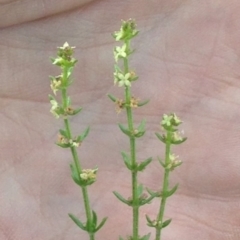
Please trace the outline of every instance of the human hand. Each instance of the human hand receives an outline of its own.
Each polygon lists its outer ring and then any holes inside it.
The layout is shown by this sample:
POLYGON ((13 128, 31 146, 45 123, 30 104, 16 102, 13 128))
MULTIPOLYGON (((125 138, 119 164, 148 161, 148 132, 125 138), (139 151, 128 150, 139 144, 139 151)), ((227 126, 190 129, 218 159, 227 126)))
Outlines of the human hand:
MULTIPOLYGON (((1 156, 0 239, 27 240, 88 239, 86 234, 77 228, 67 216, 69 211, 84 219, 84 212, 81 194, 76 185, 72 182, 68 165, 71 161, 70 153, 65 149, 60 149, 54 145, 58 130, 62 125, 61 120, 55 120, 49 112, 50 105, 47 97, 50 91, 48 75, 57 75, 59 70, 50 64, 49 57, 56 55, 56 46, 60 46, 66 41, 76 47, 75 57, 79 60, 74 73, 75 81, 70 91, 76 106, 83 106, 83 112, 72 120, 72 126, 76 134, 82 131, 87 125, 91 125, 91 132, 79 150, 81 161, 86 168, 97 165, 99 169, 97 182, 90 187, 90 198, 93 207, 100 217, 109 216, 107 223, 97 234, 97 239, 118 239, 118 235, 131 235, 131 213, 129 208, 121 203, 113 196, 112 191, 116 190, 126 196, 130 193, 130 176, 121 159, 120 152, 128 149, 127 139, 118 129, 116 122, 125 122, 125 114, 116 115, 113 104, 106 98, 106 93, 114 93, 119 97, 123 93, 114 85, 112 77, 113 67, 112 49, 115 43, 110 34, 119 28, 120 19, 135 18, 141 34, 133 42, 136 51, 130 64, 140 77, 132 91, 141 99, 151 98, 149 104, 135 111, 137 121, 146 118, 148 131, 145 137, 137 142, 139 160, 152 156, 154 161, 144 174, 139 174, 139 181, 153 189, 159 189, 162 179, 161 169, 155 156, 162 156, 165 147, 154 137, 154 132, 158 131, 161 114, 169 112, 176 112, 184 122, 184 128, 188 141, 175 149, 183 161, 183 165, 171 174, 171 184, 180 183, 179 189, 167 203, 166 210, 166 218, 173 218, 172 224, 163 231, 163 239, 205 240, 238 240, 240 235, 239 223, 240 179, 238 159, 239 133, 238 135, 239 115, 238 81, 239 73, 238 44, 240 37, 238 24, 240 3, 233 1, 200 1, 196 2, 178 1, 113 1, 63 1, 59 0, 46 3, 42 1, 14 1, 0 4, 0 36, 1 122, 1 156)), ((158 202, 154 201, 153 205, 141 209, 141 235, 152 231, 147 227, 144 215, 155 216, 158 209, 158 202)))

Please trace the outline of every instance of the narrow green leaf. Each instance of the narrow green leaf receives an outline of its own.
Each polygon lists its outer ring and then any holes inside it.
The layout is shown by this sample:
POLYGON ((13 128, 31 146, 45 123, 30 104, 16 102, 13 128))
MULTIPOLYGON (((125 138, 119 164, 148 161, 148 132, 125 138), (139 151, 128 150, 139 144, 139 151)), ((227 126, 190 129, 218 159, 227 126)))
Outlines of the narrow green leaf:
POLYGON ((171 223, 172 219, 167 219, 169 220, 164 221, 161 226, 161 228, 167 227, 170 223, 171 223))
POLYGON ((151 233, 147 233, 149 234, 145 235, 141 238, 139 239, 142 240, 149 240, 151 233))
POLYGON ((68 107, 69 106, 71 105, 71 99, 68 95, 67 100, 66 102, 68 107))
POLYGON ((116 102, 117 98, 110 94, 106 95, 110 98, 109 99, 113 101, 114 102, 116 102))
POLYGON ((151 203, 151 202, 156 196, 149 195, 151 196, 146 199, 142 200, 141 201, 139 205, 142 205, 140 206, 147 204, 151 203))
POLYGON ((159 140, 165 144, 166 142, 166 141, 165 137, 164 137, 158 133, 156 132, 155 134, 159 140))
POLYGON ((77 185, 81 186, 80 183, 78 174, 74 164, 71 163, 70 166, 71 171, 71 175, 73 180, 77 185))
POLYGON ((139 164, 137 168, 138 171, 143 171, 146 167, 152 160, 151 156, 150 158, 147 159, 139 164))
POLYGON ((118 65, 116 63, 114 66, 115 71, 118 72, 122 73, 122 71, 118 65))
POLYGON ((121 154, 123 158, 124 162, 126 166, 129 170, 133 170, 131 163, 130 157, 124 152, 121 152, 121 154))
POLYGON ((48 95, 50 102, 52 100, 56 101, 56 99, 50 94, 48 95))
POLYGON ((149 224, 153 224, 151 223, 153 222, 148 215, 145 215, 146 219, 149 224))
POLYGON ((73 71, 73 67, 69 67, 67 71, 67 78, 69 78, 73 71))
POLYGON ((143 136, 145 133, 145 131, 141 131, 134 134, 134 136, 138 138, 143 136))
POLYGON ((138 129, 139 132, 144 132, 142 131, 146 132, 145 131, 146 120, 142 120, 140 124, 137 129, 138 129))
POLYGON ((72 114, 72 115, 76 115, 81 112, 82 108, 78 108, 74 110, 72 114))
POLYGON ((144 120, 142 120, 140 124, 137 128, 137 133, 134 134, 135 137, 140 137, 144 135, 145 133, 145 127, 146 121, 144 120))
POLYGON ((132 137, 132 135, 130 131, 121 124, 118 124, 119 127, 122 132, 127 135, 127 136, 132 137))
POLYGON ((87 231, 85 226, 84 225, 77 217, 72 214, 68 214, 69 216, 74 222, 78 227, 85 231, 87 231))
POLYGON ((69 143, 64 144, 60 143, 57 142, 56 145, 63 148, 67 148, 71 147, 71 144, 69 143))
POLYGON ((165 168, 166 166, 164 162, 158 157, 158 160, 162 167, 165 168))
POLYGON ((140 197, 142 195, 143 191, 143 185, 141 184, 139 184, 137 188, 138 197, 140 197))
POLYGON ((156 192, 153 191, 148 188, 146 188, 147 192, 153 197, 160 197, 161 195, 158 191, 156 192))
POLYGON ((120 236, 119 236, 119 240, 125 240, 120 236))
POLYGON ((172 189, 166 192, 163 192, 163 196, 165 197, 169 197, 175 193, 178 187, 178 184, 176 184, 172 189))
POLYGON ((150 100, 147 100, 140 102, 137 104, 139 108, 140 107, 146 105, 149 101, 150 100))
POLYGON ((121 196, 118 192, 114 191, 113 194, 122 202, 130 206, 131 206, 130 202, 121 196))
POLYGON ((96 233, 99 229, 100 230, 107 220, 107 217, 103 218, 101 222, 95 230, 96 233))
POLYGON ((87 127, 83 133, 81 135, 81 141, 82 141, 86 138, 89 133, 90 129, 90 127, 87 127))
POLYGON ((97 216, 96 212, 92 210, 92 221, 93 229, 95 229, 97 225, 97 216))
POLYGON ((186 141, 187 139, 187 137, 185 137, 181 140, 177 141, 171 141, 172 144, 177 145, 178 145, 186 141))
POLYGON ((59 131, 61 135, 65 137, 66 138, 68 138, 67 133, 65 130, 61 129, 59 131))

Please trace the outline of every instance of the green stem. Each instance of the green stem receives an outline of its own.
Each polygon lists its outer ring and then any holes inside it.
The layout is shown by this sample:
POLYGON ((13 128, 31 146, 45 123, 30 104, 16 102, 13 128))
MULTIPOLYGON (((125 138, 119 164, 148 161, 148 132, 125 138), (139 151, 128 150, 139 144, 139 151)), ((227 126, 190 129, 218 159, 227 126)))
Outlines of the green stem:
MULTIPOLYGON (((156 223, 161 225, 163 221, 163 219, 166 203, 167 198, 164 193, 168 191, 169 181, 169 175, 170 171, 169 169, 165 169, 164 175, 162 192, 163 194, 160 205, 159 211, 156 221, 158 222, 156 223)), ((171 142, 169 141, 171 137, 171 132, 169 131, 167 131, 167 138, 165 152, 165 166, 167 166, 169 164, 170 160, 170 154, 171 142)), ((156 235, 155 240, 160 240, 161 238, 161 232, 162 228, 160 227, 158 228, 156 228, 156 235)))
MULTIPOLYGON (((84 201, 85 212, 87 220, 87 222, 91 223, 92 221, 92 217, 90 204, 87 187, 86 186, 82 186, 81 188, 84 201)), ((75 164, 78 176, 80 176, 82 169, 78 155, 77 150, 76 152, 76 147, 73 146, 69 149, 71 149, 72 156, 75 164)), ((68 118, 67 117, 64 121, 66 132, 69 139, 72 139, 72 135, 68 118)), ((65 109, 67 106, 67 93, 66 89, 63 89, 62 92, 62 100, 63 108, 65 109)), ((90 240, 94 240, 95 238, 95 234, 90 231, 88 232, 90 240)), ((64 71, 63 78, 64 80, 66 77, 66 71, 64 71)))
MULTIPOLYGON (((133 240, 138 240, 139 222, 139 211, 138 196, 137 189, 138 185, 138 181, 137 170, 132 170, 131 174, 132 182, 132 198, 133 204, 132 208, 133 218, 133 240)), ((131 94, 130 87, 126 86, 125 89, 125 96, 126 108, 128 123, 128 127, 130 132, 134 132, 133 119, 132 110, 130 106, 131 96, 131 94)), ((136 166, 136 153, 135 138, 136 137, 133 136, 129 137, 130 143, 131 162, 132 166, 136 166)), ((128 59, 124 57, 124 74, 128 73, 129 72, 129 68, 128 59)), ((126 40, 125 43, 127 47, 128 50, 129 48, 129 40, 126 40)))

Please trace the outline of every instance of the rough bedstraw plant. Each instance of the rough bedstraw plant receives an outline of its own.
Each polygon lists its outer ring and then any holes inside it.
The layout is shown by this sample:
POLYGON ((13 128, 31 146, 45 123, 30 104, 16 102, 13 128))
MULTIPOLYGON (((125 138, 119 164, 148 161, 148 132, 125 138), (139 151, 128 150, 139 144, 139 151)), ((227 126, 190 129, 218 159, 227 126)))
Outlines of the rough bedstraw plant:
POLYGON ((73 56, 73 51, 74 47, 70 47, 67 41, 63 46, 58 48, 57 58, 52 58, 52 63, 57 66, 61 67, 61 75, 54 77, 50 75, 51 84, 51 88, 55 96, 49 95, 51 106, 50 112, 57 118, 62 118, 64 122, 64 129, 60 129, 58 139, 56 143, 59 146, 63 148, 70 148, 71 153, 72 155, 73 161, 70 165, 73 180, 81 189, 83 197, 86 217, 86 222, 84 223, 78 219, 75 215, 69 213, 69 217, 76 223, 76 225, 80 228, 85 231, 89 234, 89 240, 95 240, 95 233, 103 226, 107 219, 108 218, 103 218, 103 219, 98 226, 97 221, 97 216, 96 212, 91 209, 88 193, 88 186, 94 183, 96 179, 97 168, 91 169, 83 169, 79 159, 78 154, 76 148, 79 147, 88 134, 89 132, 89 127, 80 135, 73 137, 70 125, 69 118, 80 113, 81 108, 73 109, 71 105, 71 100, 67 93, 67 89, 73 82, 71 77, 73 69, 77 61, 73 56), (61 100, 59 103, 55 97, 60 90, 61 100))
MULTIPOLYGON (((119 128, 124 134, 128 136, 130 145, 130 155, 125 152, 122 152, 123 159, 126 166, 131 172, 132 184, 132 195, 129 199, 125 199, 122 195, 115 191, 114 194, 120 201, 129 206, 132 207, 132 220, 133 218, 132 236, 128 237, 129 240, 147 240, 150 238, 150 234, 145 235, 142 237, 139 236, 139 208, 144 205, 150 203, 153 198, 160 197, 161 199, 159 212, 155 220, 151 220, 149 216, 146 216, 148 226, 155 228, 156 232, 155 240, 161 240, 161 229, 170 224, 171 219, 163 221, 164 211, 166 203, 166 199, 172 195, 177 190, 178 184, 169 191, 169 173, 182 163, 175 155, 171 153, 171 144, 179 144, 185 141, 176 127, 181 124, 181 120, 174 113, 164 114, 161 123, 162 128, 166 131, 166 134, 162 134, 156 133, 156 136, 166 145, 165 156, 165 161, 159 160, 161 165, 165 170, 162 189, 163 190, 155 192, 147 188, 146 189, 149 194, 149 196, 144 192, 143 185, 138 183, 138 172, 145 170, 146 166, 152 161, 151 157, 140 163, 137 161, 136 146, 136 139, 142 137, 145 132, 145 120, 142 120, 138 127, 134 127, 133 113, 133 109, 144 105, 148 103, 148 101, 140 102, 138 98, 133 97, 131 90, 132 83, 138 79, 138 77, 135 72, 130 69, 129 64, 129 57, 134 51, 132 50, 130 45, 131 41, 138 33, 135 22, 130 19, 127 21, 123 21, 120 30, 114 33, 113 36, 116 41, 122 42, 122 45, 114 48, 115 67, 114 78, 114 84, 124 88, 124 99, 119 99, 109 94, 109 98, 117 105, 117 113, 124 109, 126 110, 127 120, 127 127, 119 123, 119 128)), ((121 236, 119 240, 124 240, 121 236)))
MULTIPOLYGON (((134 20, 130 20, 126 21, 122 21, 121 29, 113 34, 116 41, 121 41, 122 45, 114 48, 115 67, 114 78, 114 84, 124 88, 124 99, 119 99, 109 94, 108 96, 116 105, 117 112, 126 111, 127 119, 127 126, 119 124, 120 130, 129 137, 130 153, 122 152, 122 157, 125 164, 131 173, 132 185, 131 189, 132 191, 131 196, 127 200, 119 193, 115 191, 114 194, 120 201, 132 208, 132 236, 128 236, 128 240, 149 240, 150 233, 141 237, 139 235, 139 211, 140 207, 151 202, 154 198, 161 198, 158 214, 153 221, 146 214, 147 225, 154 228, 156 233, 155 240, 161 240, 161 233, 162 229, 170 224, 171 219, 163 221, 166 202, 167 198, 174 194, 178 188, 178 184, 169 190, 169 176, 172 171, 182 163, 177 156, 172 153, 171 149, 172 145, 181 144, 186 140, 177 129, 182 122, 174 113, 164 114, 161 122, 161 126, 164 131, 162 134, 156 133, 157 138, 165 144, 165 160, 158 159, 164 169, 164 173, 162 187, 160 191, 153 191, 146 187, 148 194, 144 191, 143 185, 138 182, 138 173, 144 170, 153 158, 149 158, 142 162, 137 162, 136 143, 136 139, 142 137, 145 132, 145 120, 142 120, 138 127, 135 127, 133 115, 133 109, 145 105, 148 101, 141 101, 132 95, 131 86, 138 78, 134 71, 130 70, 129 63, 129 57, 134 52, 130 47, 131 40, 138 34, 134 20)), ((89 133, 89 127, 80 135, 73 137, 70 126, 69 117, 79 114, 82 108, 73 109, 71 105, 71 100, 67 93, 67 89, 72 83, 72 72, 77 60, 72 57, 74 47, 70 47, 68 43, 64 43, 63 47, 59 47, 57 57, 52 59, 52 63, 61 68, 61 74, 55 77, 51 76, 51 88, 54 94, 49 96, 50 102, 52 106, 50 112, 57 118, 62 118, 64 123, 64 129, 59 129, 59 136, 56 144, 63 148, 70 148, 73 160, 70 165, 73 181, 80 187, 82 192, 86 216, 86 220, 83 224, 75 215, 69 214, 70 218, 75 222, 77 226, 88 233, 90 240, 95 240, 95 234, 105 223, 107 219, 106 217, 97 225, 97 214, 91 208, 88 193, 88 186, 94 183, 96 179, 97 168, 91 169, 83 169, 78 156, 76 148, 80 146, 83 141, 89 133), (59 90, 61 93, 61 101, 57 102, 56 95, 59 90)), ((121 236, 119 239, 124 240, 121 236)))

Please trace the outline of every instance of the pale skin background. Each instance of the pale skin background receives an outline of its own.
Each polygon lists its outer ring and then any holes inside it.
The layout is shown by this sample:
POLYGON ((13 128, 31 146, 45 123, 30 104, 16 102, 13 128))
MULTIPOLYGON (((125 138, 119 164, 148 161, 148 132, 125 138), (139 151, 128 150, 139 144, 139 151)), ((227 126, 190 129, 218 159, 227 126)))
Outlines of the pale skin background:
MULTIPOLYGON (((158 131, 160 118, 164 112, 175 111, 184 121, 183 128, 189 139, 185 144, 173 148, 185 163, 171 174, 171 186, 178 182, 180 187, 176 194, 169 199, 166 210, 166 218, 173 218, 171 225, 163 231, 163 240, 198 240, 240 240, 240 36, 240 2, 236 0, 160 0, 125 0, 121 1, 111 0, 94 1, 72 0, 17 0, 0 0, 0 123, 0 240, 88 240, 87 235, 77 228, 66 215, 70 211, 85 220, 79 188, 71 180, 68 166, 71 160, 70 152, 54 145, 58 130, 62 125, 62 121, 54 119, 49 112, 50 106, 47 96, 50 92, 48 75, 59 75, 59 69, 50 64, 49 57, 56 55, 56 47, 61 45, 66 41, 77 48, 75 54, 79 61, 74 74, 75 79, 74 86, 70 91, 75 106, 83 106, 83 112, 71 120, 75 134, 82 132, 87 125, 91 125, 91 133, 79 150, 80 155, 85 168, 99 167, 98 182, 90 188, 91 204, 100 217, 109 216, 109 220, 103 229, 97 234, 97 239, 118 239, 119 234, 125 236, 131 233, 131 213, 129 208, 118 201, 111 192, 116 189, 126 197, 130 195, 130 173, 125 169, 119 151, 128 151, 128 139, 119 131, 116 122, 125 122, 125 114, 116 115, 113 103, 107 99, 106 94, 112 93, 122 97, 123 89, 114 86, 112 77, 113 65, 112 49, 115 43, 110 33, 120 28, 120 19, 136 18, 140 34, 132 44, 137 50, 130 64, 140 77, 133 90, 134 96, 144 99, 150 98, 151 102, 146 106, 133 112, 137 123, 144 117, 147 121, 147 134, 137 142, 139 161, 151 156, 155 159, 147 171, 139 175, 140 182, 155 190, 160 188, 162 173, 156 158, 164 155, 164 146, 154 137, 154 132, 158 131)), ((141 209, 141 234, 146 234, 152 230, 145 226, 145 213, 153 218, 158 208, 158 202, 154 201, 152 205, 141 209)))

